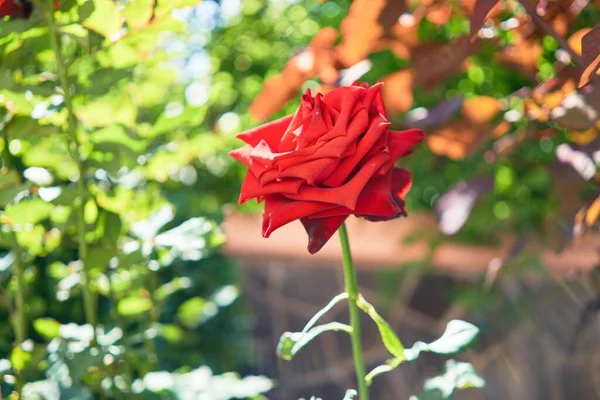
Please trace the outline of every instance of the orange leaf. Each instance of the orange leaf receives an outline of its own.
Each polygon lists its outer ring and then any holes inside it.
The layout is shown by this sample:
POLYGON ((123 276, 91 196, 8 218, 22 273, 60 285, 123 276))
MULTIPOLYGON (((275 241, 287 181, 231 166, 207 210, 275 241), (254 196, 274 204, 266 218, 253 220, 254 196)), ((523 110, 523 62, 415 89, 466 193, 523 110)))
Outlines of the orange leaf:
POLYGON ((413 75, 411 71, 407 70, 402 70, 389 75, 382 79, 384 83, 382 90, 382 94, 384 103, 389 111, 399 113, 407 112, 411 107, 413 103, 412 85, 413 81, 413 75))
POLYGON ((463 116, 474 124, 481 125, 489 123, 498 113, 500 111, 497 99, 489 96, 478 96, 469 99, 464 102, 462 112, 463 116))
POLYGON ((588 84, 592 75, 600 68, 600 25, 596 25, 594 28, 583 36, 581 41, 583 64, 584 70, 579 83, 579 87, 582 87, 588 84))

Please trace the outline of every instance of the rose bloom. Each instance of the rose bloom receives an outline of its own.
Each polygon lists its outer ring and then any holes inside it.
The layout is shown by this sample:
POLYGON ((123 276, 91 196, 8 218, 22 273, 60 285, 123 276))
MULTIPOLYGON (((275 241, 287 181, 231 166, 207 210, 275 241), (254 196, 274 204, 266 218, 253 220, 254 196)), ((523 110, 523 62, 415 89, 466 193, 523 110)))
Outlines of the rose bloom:
POLYGON ((31 6, 28 1, 22 0, 0 0, 0 18, 7 16, 12 17, 28 18, 31 10, 31 6))
POLYGON ((386 112, 380 92, 381 85, 355 85, 337 88, 325 95, 312 96, 309 89, 302 97, 301 103, 296 113, 237 135, 248 145, 229 153, 249 169, 242 186, 239 200, 240 204, 254 198, 265 202, 262 233, 265 238, 281 226, 298 219, 302 222, 309 236, 308 250, 312 254, 321 249, 350 214, 373 221, 382 221, 406 215, 405 196, 411 185, 411 171, 395 166, 396 159, 410 154, 412 147, 423 140, 423 133, 416 129, 401 131, 390 130, 386 112))

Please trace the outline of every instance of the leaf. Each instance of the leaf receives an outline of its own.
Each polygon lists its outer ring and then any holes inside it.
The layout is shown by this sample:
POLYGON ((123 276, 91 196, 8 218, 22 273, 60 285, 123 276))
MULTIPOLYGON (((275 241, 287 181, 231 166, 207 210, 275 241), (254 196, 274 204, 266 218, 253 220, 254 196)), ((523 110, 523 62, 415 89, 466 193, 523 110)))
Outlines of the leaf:
POLYGON ((365 380, 367 385, 371 385, 374 378, 382 374, 393 371, 396 368, 404 361, 404 358, 394 358, 396 359, 387 360, 385 364, 380 365, 376 367, 365 376, 365 380))
POLYGON ((324 332, 333 331, 344 331, 348 333, 352 333, 352 328, 348 325, 337 322, 332 322, 317 326, 305 332, 285 332, 280 338, 277 348, 277 355, 284 360, 291 360, 299 350, 300 350, 317 336, 324 332))
POLYGON ((76 110, 77 116, 83 123, 91 127, 103 127, 117 123, 126 126, 133 126, 137 117, 138 110, 132 99, 128 94, 114 89, 102 97, 96 98, 78 106, 76 110))
POLYGON ((457 353, 463 350, 471 344, 479 333, 479 329, 474 325, 462 320, 453 320, 448 323, 442 336, 435 341, 428 344, 421 342, 417 342, 409 349, 405 350, 405 356, 407 360, 411 361, 417 358, 422 350, 439 354, 452 354, 457 353))
POLYGON ((90 135, 90 139, 94 144, 94 149, 98 151, 107 152, 111 152, 126 151, 130 153, 137 154, 142 153, 145 147, 145 141, 135 135, 122 126, 120 125, 111 125, 102 129, 96 130, 90 135))
POLYGON ((580 79, 579 84, 580 88, 588 84, 592 75, 600 68, 600 24, 594 27, 591 31, 584 35, 581 41, 583 64, 584 71, 580 79))
POLYGON ((27 364, 28 364, 32 357, 31 353, 26 351, 20 345, 13 348, 11 355, 10 361, 13 367, 16 371, 20 371, 24 369, 27 364))
POLYGON ((91 13, 82 23, 83 26, 100 34, 108 38, 113 38, 119 31, 122 27, 122 19, 115 2, 111 0, 92 0, 94 10, 91 13))
POLYGON ((55 207, 51 204, 45 202, 39 198, 35 198, 30 200, 24 200, 16 204, 11 204, 6 207, 6 217, 8 217, 10 224, 35 224, 47 218, 55 207))
POLYGON ((476 38, 477 34, 483 25, 487 17, 490 12, 497 4, 500 0, 476 0, 475 6, 471 17, 470 28, 470 38, 472 42, 476 38))
POLYGON ((401 356, 386 361, 386 363, 375 368, 366 375, 366 382, 370 385, 374 377, 392 371, 405 361, 412 361, 418 358, 419 354, 423 351, 428 352, 433 352, 439 354, 453 354, 461 351, 471 344, 479 332, 478 328, 467 322, 459 320, 453 320, 448 323, 442 336, 434 342, 428 344, 420 341, 415 343, 411 348, 404 350, 401 356))
POLYGON ((35 330, 41 335, 48 339, 52 339, 60 335, 60 323, 54 319, 50 318, 39 318, 34 321, 33 325, 35 330))
POLYGON ((117 306, 117 310, 119 314, 126 316, 131 316, 140 314, 148 311, 152 309, 152 303, 151 299, 143 297, 137 296, 132 296, 120 300, 117 306))
POLYGON ((207 319, 207 318, 216 314, 216 305, 200 297, 194 297, 181 304, 177 312, 177 315, 183 325, 191 329, 195 328, 207 319))
POLYGON ((137 30, 143 28, 149 21, 152 15, 154 6, 154 0, 137 0, 135 1, 131 1, 126 3, 124 9, 122 13, 126 20, 129 27, 137 30))
POLYGON ((383 342, 388 351, 396 358, 404 359, 405 355, 404 347, 394 331, 391 328, 387 322, 380 316, 372 305, 366 301, 362 295, 359 295, 357 302, 358 307, 364 312, 371 317, 371 318, 376 324, 383 342))
MULTIPOLYGON (((437 391, 441 392, 442 398, 447 400, 457 390, 462 390, 468 388, 481 388, 485 386, 485 382, 481 376, 477 374, 473 366, 469 363, 459 362, 455 360, 448 360, 445 365, 443 375, 428 379, 424 383, 425 392, 437 391)), ((423 399, 427 397, 419 397, 423 399)))

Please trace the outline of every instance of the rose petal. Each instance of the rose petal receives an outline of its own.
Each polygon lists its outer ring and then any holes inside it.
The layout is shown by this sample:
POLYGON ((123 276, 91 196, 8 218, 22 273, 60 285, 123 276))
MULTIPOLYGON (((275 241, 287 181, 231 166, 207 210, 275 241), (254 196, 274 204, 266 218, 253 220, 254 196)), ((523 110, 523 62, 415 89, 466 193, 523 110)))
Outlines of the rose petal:
POLYGON ((265 196, 265 208, 263 216, 263 222, 262 233, 264 237, 269 237, 272 232, 284 225, 295 220, 303 218, 315 213, 334 207, 335 205, 319 202, 301 201, 291 200, 279 194, 273 194, 265 196))
POLYGON ((395 160, 409 153, 412 147, 424 140, 424 135, 422 130, 418 129, 409 129, 411 130, 397 131, 390 130, 389 141, 389 149, 391 157, 395 160))
POLYGON ((392 181, 393 173, 391 170, 383 176, 371 179, 362 192, 358 200, 355 211, 353 211, 345 207, 338 207, 311 215, 309 218, 319 218, 326 217, 349 214, 355 214, 358 216, 372 216, 384 219, 390 219, 396 217, 402 210, 397 204, 392 193, 392 181))
POLYGON ((263 163, 258 159, 254 160, 251 158, 251 154, 254 148, 250 145, 246 145, 238 149, 230 151, 229 155, 246 166, 257 177, 259 177, 265 173, 269 168, 268 166, 263 163))
POLYGON ((261 140, 265 140, 269 147, 277 151, 282 137, 292 120, 292 116, 288 115, 279 119, 252 129, 237 135, 238 138, 250 145, 255 147, 259 144, 261 140))
POLYGON ((338 216, 326 218, 314 219, 303 218, 301 221, 309 237, 308 250, 310 254, 314 254, 322 248, 343 223, 347 219, 348 215, 341 216, 338 216))
POLYGON ((304 125, 303 133, 298 138, 298 148, 304 148, 313 144, 323 136, 327 132, 332 128, 325 123, 324 112, 323 108, 327 107, 321 100, 323 96, 319 93, 315 98, 315 102, 310 121, 304 125))
POLYGON ((382 153, 376 155, 366 162, 364 166, 358 171, 354 177, 342 186, 334 188, 323 188, 308 186, 301 187, 297 194, 287 194, 286 197, 294 200, 313 201, 317 201, 345 206, 354 211, 359 196, 367 183, 379 169, 384 164, 389 160, 389 155, 382 153))
POLYGON ((336 170, 323 184, 329 187, 336 187, 343 184, 351 174, 358 164, 381 136, 388 128, 390 124, 389 122, 383 120, 382 116, 377 116, 371 121, 367 131, 358 144, 356 151, 352 156, 347 157, 342 160, 339 166, 336 170))
POLYGON ((256 176, 250 171, 248 171, 241 188, 239 200, 239 205, 253 198, 269 194, 282 193, 297 193, 304 181, 303 179, 284 179, 272 182, 265 185, 262 185, 256 176))

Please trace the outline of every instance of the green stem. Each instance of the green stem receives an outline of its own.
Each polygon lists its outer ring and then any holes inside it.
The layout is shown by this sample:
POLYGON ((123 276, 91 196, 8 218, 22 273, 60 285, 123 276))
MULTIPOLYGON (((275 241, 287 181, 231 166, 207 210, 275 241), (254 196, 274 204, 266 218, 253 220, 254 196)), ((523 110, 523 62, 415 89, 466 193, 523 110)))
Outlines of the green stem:
POLYGON ((359 400, 368 400, 369 398, 367 383, 365 378, 366 374, 363 357, 361 340, 360 325, 360 312, 357 303, 359 293, 356 272, 353 263, 350 248, 348 236, 345 224, 342 224, 339 230, 342 248, 345 289, 348 294, 348 299, 350 322, 352 328, 351 339, 359 396, 359 400))
POLYGON ((66 65, 60 46, 60 38, 58 29, 55 23, 52 10, 53 6, 53 0, 49 0, 46 10, 46 14, 51 44, 53 49, 57 66, 57 72, 60 84, 62 88, 64 97, 64 102, 68 112, 69 150, 73 159, 77 164, 79 176, 77 183, 78 198, 74 204, 77 212, 78 240, 78 248, 79 258, 82 264, 80 276, 86 320, 94 329, 94 343, 95 339, 97 321, 96 320, 96 307, 91 286, 91 283, 86 263, 88 250, 86 239, 86 224, 84 214, 84 209, 87 197, 87 190, 85 182, 86 172, 86 168, 84 163, 79 154, 80 145, 77 133, 77 120, 74 111, 72 97, 68 79, 66 65))

